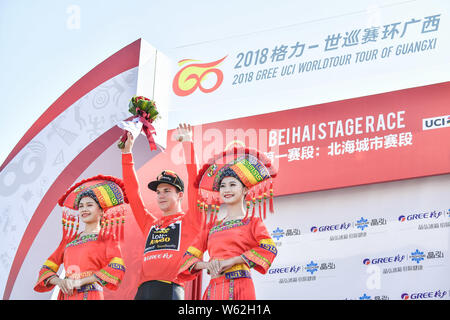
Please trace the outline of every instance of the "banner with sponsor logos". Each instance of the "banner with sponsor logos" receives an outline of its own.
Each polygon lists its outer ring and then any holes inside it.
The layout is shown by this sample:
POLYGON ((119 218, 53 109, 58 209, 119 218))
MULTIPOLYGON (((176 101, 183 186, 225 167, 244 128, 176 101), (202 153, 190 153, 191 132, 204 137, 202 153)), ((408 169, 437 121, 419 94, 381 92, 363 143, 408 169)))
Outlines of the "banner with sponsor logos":
POLYGON ((268 217, 265 224, 277 245, 278 255, 267 274, 252 273, 258 299, 338 299, 361 300, 421 300, 425 299, 450 300, 450 250, 450 206, 448 200, 450 189, 450 174, 430 177, 286 196, 276 198, 275 205, 276 213, 268 217))

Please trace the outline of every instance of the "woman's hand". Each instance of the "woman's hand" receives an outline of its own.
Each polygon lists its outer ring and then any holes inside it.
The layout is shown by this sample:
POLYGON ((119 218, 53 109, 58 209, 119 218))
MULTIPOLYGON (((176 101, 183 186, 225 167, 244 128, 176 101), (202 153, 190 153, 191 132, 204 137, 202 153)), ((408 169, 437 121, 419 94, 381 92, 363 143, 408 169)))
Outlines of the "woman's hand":
POLYGON ((121 149, 122 151, 122 153, 131 153, 134 143, 134 138, 133 134, 131 134, 128 130, 127 132, 127 140, 125 141, 125 145, 123 149, 121 149))
POLYGON ((208 274, 210 274, 212 278, 219 276, 218 271, 220 267, 220 261, 218 260, 210 260, 209 262, 201 261, 200 261, 195 264, 193 269, 195 270, 199 270, 206 269, 208 274))
POLYGON ((207 269, 208 275, 209 273, 212 278, 215 278, 221 276, 224 272, 232 267, 237 264, 241 264, 245 262, 241 256, 238 256, 224 260, 219 260, 215 259, 211 260, 208 262, 202 262, 204 261, 199 262, 194 266, 194 270, 196 270, 207 269))
POLYGON ((182 124, 179 124, 178 128, 177 126, 177 131, 176 140, 180 142, 186 142, 184 141, 192 142, 192 128, 190 124, 184 124, 186 123, 182 124))
POLYGON ((58 277, 53 277, 49 282, 50 284, 58 286, 63 293, 70 296, 73 294, 74 285, 73 280, 67 279, 62 279, 58 277))
POLYGON ((238 264, 244 263, 244 261, 242 257, 241 256, 237 256, 235 257, 224 260, 222 260, 221 259, 219 268, 218 273, 221 274, 235 265, 238 264))
POLYGON ((214 259, 214 260, 209 261, 207 270, 208 270, 211 277, 214 278, 219 277, 220 275, 220 271, 219 273, 221 262, 222 261, 218 260, 214 259))
POLYGON ((78 287, 84 286, 90 284, 97 282, 97 278, 93 275, 86 277, 79 280, 78 281, 78 287))
POLYGON ((208 268, 207 268, 210 272, 211 277, 214 278, 221 276, 227 270, 234 266, 234 265, 244 263, 243 257, 239 256, 223 260, 211 260, 209 263, 208 268))

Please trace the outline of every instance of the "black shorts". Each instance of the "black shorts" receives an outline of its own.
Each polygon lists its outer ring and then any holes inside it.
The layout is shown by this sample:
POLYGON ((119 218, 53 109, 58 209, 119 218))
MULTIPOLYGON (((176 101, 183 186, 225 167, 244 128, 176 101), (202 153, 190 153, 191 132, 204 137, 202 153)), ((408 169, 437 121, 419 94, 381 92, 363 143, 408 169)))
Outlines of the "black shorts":
POLYGON ((139 287, 136 295, 134 300, 184 300, 184 288, 178 284, 162 282, 162 281, 153 280, 142 283, 139 287))

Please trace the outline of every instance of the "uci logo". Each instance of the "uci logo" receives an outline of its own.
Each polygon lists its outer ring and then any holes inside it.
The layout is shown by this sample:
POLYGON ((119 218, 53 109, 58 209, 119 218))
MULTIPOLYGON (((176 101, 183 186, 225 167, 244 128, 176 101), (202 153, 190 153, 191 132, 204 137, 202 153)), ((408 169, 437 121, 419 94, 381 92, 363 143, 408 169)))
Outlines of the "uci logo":
POLYGON ((442 116, 438 117, 430 118, 423 119, 423 130, 437 129, 439 128, 450 127, 450 115, 445 115, 447 116, 442 116))
POLYGON ((178 71, 173 80, 172 86, 175 94, 182 97, 190 95, 198 89, 204 93, 210 93, 219 88, 223 81, 223 72, 217 68, 224 60, 227 56, 223 57, 223 58, 213 62, 207 63, 197 63, 199 60, 186 59, 179 61, 178 65, 183 67, 178 71))

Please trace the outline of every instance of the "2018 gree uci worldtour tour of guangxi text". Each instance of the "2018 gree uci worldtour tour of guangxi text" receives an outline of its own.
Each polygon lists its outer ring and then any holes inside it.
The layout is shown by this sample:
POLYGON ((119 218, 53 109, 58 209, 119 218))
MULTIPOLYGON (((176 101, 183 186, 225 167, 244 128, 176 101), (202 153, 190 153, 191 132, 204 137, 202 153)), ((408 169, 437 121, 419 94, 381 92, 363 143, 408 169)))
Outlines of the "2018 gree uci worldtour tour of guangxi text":
MULTIPOLYGON (((398 305, 401 311, 429 310, 450 300, 450 97, 450 0, 263 1, 131 1, 1 1, 0 7, 2 54, 1 58, 2 128, 0 171, 0 292, 4 305, 19 310, 18 305, 55 300, 106 300, 102 312, 140 308, 150 317, 154 311, 175 319, 277 319, 309 311, 333 314, 345 304, 367 309, 372 304, 398 305)), ((60 301, 48 307, 65 307, 60 301)))

